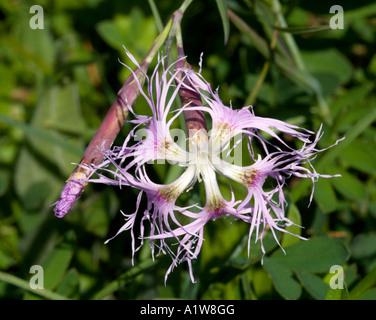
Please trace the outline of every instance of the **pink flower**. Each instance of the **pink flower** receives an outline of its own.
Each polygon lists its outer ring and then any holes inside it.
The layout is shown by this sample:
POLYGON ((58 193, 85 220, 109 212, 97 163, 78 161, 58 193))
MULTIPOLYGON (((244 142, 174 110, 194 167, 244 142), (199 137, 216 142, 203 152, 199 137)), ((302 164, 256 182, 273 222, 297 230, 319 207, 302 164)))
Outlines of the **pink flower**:
MULTIPOLYGON (((150 115, 141 115, 128 106, 135 119, 128 121, 135 125, 122 146, 113 147, 112 150, 102 150, 106 158, 102 164, 89 168, 99 177, 89 181, 124 187, 130 187, 140 190, 137 200, 135 213, 123 214, 127 221, 115 236, 124 231, 131 230, 133 254, 148 240, 154 256, 161 253, 168 253, 172 259, 172 263, 166 274, 166 278, 176 265, 184 261, 188 263, 192 281, 194 281, 191 262, 199 255, 204 239, 204 228, 207 222, 224 217, 241 220, 250 225, 249 244, 254 233, 256 242, 260 241, 263 252, 266 252, 262 243, 265 232, 269 229, 278 243, 276 231, 286 232, 285 227, 294 223, 285 217, 286 202, 283 190, 287 179, 293 176, 310 179, 314 182, 320 177, 326 177, 315 172, 310 162, 321 150, 315 149, 321 134, 321 128, 313 141, 309 141, 313 132, 291 125, 279 120, 256 116, 251 107, 236 109, 223 105, 217 91, 212 91, 210 84, 199 74, 190 69, 166 67, 164 58, 159 58, 159 62, 150 78, 146 76, 147 89, 145 93, 139 85, 140 91, 150 109, 150 115), (180 114, 188 108, 206 113, 211 118, 211 131, 199 130, 188 137, 189 150, 175 142, 171 132, 171 126, 180 114), (147 167, 153 163, 166 161, 184 168, 182 175, 170 184, 159 184, 152 181, 147 173, 147 167), (240 163, 229 163, 220 156, 224 152, 230 153, 235 147, 230 147, 232 141, 238 136, 246 141, 253 165, 244 166, 240 163), (190 207, 181 207, 176 204, 180 195, 189 190, 196 183, 201 183, 205 186, 206 201, 204 205, 196 204, 190 207), (242 184, 247 189, 247 196, 243 199, 236 199, 230 183, 231 200, 226 200, 221 193, 217 180, 217 174, 242 184), (173 106, 179 90, 188 90, 200 95, 204 104, 191 106, 187 104, 173 110, 173 106), (282 140, 279 133, 288 135, 300 141, 302 147, 296 150, 282 140), (140 222, 140 245, 136 247, 136 237, 134 233, 136 216, 140 222), (141 213, 139 206, 143 195, 146 195, 147 209, 141 213), (261 145, 260 152, 264 152, 264 157, 255 153, 255 144, 261 145), (275 184, 271 189, 265 187, 266 178, 275 184), (150 222, 150 232, 145 234, 145 221, 150 222), (265 138, 265 134, 269 135, 278 145, 265 138), (143 137, 139 135, 141 129, 145 130, 143 137), (177 77, 178 73, 183 76, 182 80, 177 77), (169 245, 172 240, 177 245, 169 245)), ((127 52, 132 61, 137 64, 131 54, 127 52)))

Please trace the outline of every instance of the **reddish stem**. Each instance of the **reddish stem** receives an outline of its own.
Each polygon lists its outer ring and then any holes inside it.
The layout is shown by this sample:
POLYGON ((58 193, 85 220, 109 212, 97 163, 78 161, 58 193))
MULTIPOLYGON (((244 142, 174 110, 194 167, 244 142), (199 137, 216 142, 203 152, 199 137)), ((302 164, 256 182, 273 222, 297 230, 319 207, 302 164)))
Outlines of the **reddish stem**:
MULTIPOLYGON (((189 106, 183 111, 187 129, 189 136, 190 137, 198 131, 203 130, 207 131, 206 121, 204 112, 199 110, 189 110, 189 107, 202 106, 201 95, 196 91, 190 90, 186 87, 182 87, 179 91, 179 95, 183 106, 189 103, 189 106)), ((184 53, 182 45, 178 43, 178 56, 179 60, 176 65, 177 68, 186 68, 192 70, 194 69, 191 66, 185 59, 180 59, 184 57, 184 53)), ((183 78, 181 73, 176 77, 180 80, 183 78)), ((190 85, 187 80, 183 80, 183 83, 186 83, 188 87, 190 85)))

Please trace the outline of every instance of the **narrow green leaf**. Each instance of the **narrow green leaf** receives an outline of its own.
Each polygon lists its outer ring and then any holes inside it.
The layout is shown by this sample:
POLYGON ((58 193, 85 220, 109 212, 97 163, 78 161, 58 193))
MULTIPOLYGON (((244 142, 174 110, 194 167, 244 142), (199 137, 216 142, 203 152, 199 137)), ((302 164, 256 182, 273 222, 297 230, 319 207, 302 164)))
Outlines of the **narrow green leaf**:
POLYGON ((220 15, 222 22, 224 33, 224 43, 227 44, 229 37, 229 31, 230 27, 229 24, 229 20, 227 12, 227 8, 224 0, 216 0, 216 2, 220 15))
MULTIPOLYGON (((314 93, 317 99, 320 117, 330 123, 330 113, 329 108, 325 100, 320 82, 308 72, 303 67, 299 68, 291 63, 291 61, 282 56, 279 52, 274 52, 273 57, 276 64, 282 70, 286 76, 299 86, 314 93)), ((232 11, 228 9, 228 15, 232 23, 251 40, 256 49, 263 55, 265 59, 270 59, 270 55, 269 44, 243 20, 232 11)), ((296 45, 291 35, 286 34, 287 40, 295 54, 295 59, 298 65, 302 65, 300 54, 297 50, 296 45)))
POLYGON ((156 24, 159 32, 162 32, 163 28, 163 24, 157 7, 154 0, 148 0, 150 8, 151 8, 155 21, 156 24))
POLYGON ((358 299, 361 300, 376 300, 376 288, 374 288, 368 291, 358 299))
POLYGON ((47 299, 56 300, 65 300, 69 299, 64 296, 51 291, 47 289, 31 289, 29 281, 25 281, 25 280, 5 272, 0 271, 0 280, 8 283, 23 289, 39 296, 47 299))
POLYGON ((140 274, 147 272, 150 272, 151 269, 154 268, 157 262, 151 259, 144 261, 138 265, 135 266, 110 283, 97 293, 95 295, 92 299, 97 300, 101 300, 115 292, 120 289, 130 281, 140 274))
POLYGON ((183 15, 185 11, 193 1, 194 0, 184 0, 183 4, 179 7, 179 10, 183 12, 183 15))
POLYGON ((9 186, 10 180, 10 171, 2 169, 0 169, 0 197, 4 195, 7 191, 9 186))
POLYGON ((75 154, 78 156, 82 155, 82 148, 81 148, 75 144, 68 141, 61 136, 53 135, 47 130, 34 127, 34 126, 14 120, 10 118, 3 114, 0 114, 0 120, 8 124, 8 125, 16 127, 24 131, 26 135, 30 137, 30 136, 40 140, 44 142, 61 148, 67 151, 75 154))
MULTIPOLYGON (((364 132, 376 119, 376 99, 369 100, 370 109, 370 113, 363 117, 357 122, 346 132, 345 137, 347 137, 336 146, 325 152, 318 162, 315 166, 317 172, 321 173, 340 155, 342 151, 364 132)), ((296 202, 309 187, 311 183, 311 181, 307 179, 303 179, 301 183, 292 190, 290 194, 293 202, 296 202)))
POLYGON ((356 284, 350 292, 350 296, 349 299, 352 300, 356 300, 363 296, 364 295, 369 291, 369 289, 376 285, 376 267, 374 267, 361 281, 356 284))
POLYGON ((316 167, 319 171, 324 168, 331 164, 334 159, 349 145, 361 134, 376 120, 376 99, 371 99, 368 103, 370 107, 370 112, 353 125, 345 134, 346 139, 340 142, 337 146, 327 151, 321 158, 319 162, 316 167))
POLYGON ((294 34, 308 34, 326 31, 331 30, 330 26, 328 25, 319 26, 313 27, 284 27, 286 28, 275 26, 276 25, 271 25, 272 27, 273 28, 281 32, 284 32, 294 34))
POLYGON ((234 25, 251 40, 258 51, 267 59, 269 58, 269 50, 268 43, 256 32, 244 21, 238 16, 233 12, 229 9, 227 12, 229 18, 234 25))
MULTIPOLYGON (((301 56, 300 50, 292 34, 286 33, 282 33, 281 37, 283 38, 285 46, 288 48, 289 53, 293 59, 294 63, 297 67, 297 69, 305 71, 305 66, 301 56)), ((272 0, 270 6, 271 11, 275 14, 279 26, 283 28, 287 28, 288 26, 287 22, 284 15, 282 7, 279 0, 272 0)), ((272 23, 274 24, 274 20, 272 23)))
MULTIPOLYGON (((331 103, 331 109, 334 115, 338 115, 339 118, 336 119, 336 122, 341 122, 341 118, 347 115, 349 109, 355 108, 357 109, 360 104, 366 102, 367 97, 370 93, 374 91, 375 84, 371 82, 365 82, 353 88, 350 88, 334 99, 331 103)), ((354 121, 352 118, 352 122, 354 121)))
POLYGON ((359 6, 355 6, 355 8, 351 10, 350 8, 346 11, 345 16, 346 14, 346 19, 349 19, 349 21, 373 16, 376 14, 376 3, 375 3, 371 1, 367 4, 367 2, 363 2, 366 3, 366 4, 362 5, 362 2, 359 6))
POLYGON ((256 100, 256 98, 259 93, 267 75, 269 68, 269 63, 267 60, 264 64, 262 69, 258 77, 256 82, 246 100, 245 101, 245 105, 253 105, 256 100))

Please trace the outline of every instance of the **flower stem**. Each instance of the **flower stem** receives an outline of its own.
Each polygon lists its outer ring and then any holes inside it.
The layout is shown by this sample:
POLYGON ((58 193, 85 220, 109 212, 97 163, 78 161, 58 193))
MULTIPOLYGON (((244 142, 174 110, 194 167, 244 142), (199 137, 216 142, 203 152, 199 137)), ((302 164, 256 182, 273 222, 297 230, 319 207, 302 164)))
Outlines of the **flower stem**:
POLYGON ((172 16, 163 30, 156 39, 138 67, 136 67, 133 73, 128 77, 119 91, 116 100, 109 110, 94 136, 87 147, 81 160, 68 179, 66 184, 60 195, 60 200, 55 203, 55 215, 59 217, 64 217, 80 197, 82 193, 88 184, 87 180, 92 174, 91 166, 100 164, 103 160, 104 156, 101 150, 110 148, 123 125, 129 111, 127 106, 132 106, 138 98, 139 92, 139 84, 142 86, 145 80, 145 75, 150 64, 160 47, 164 44, 170 33, 172 26, 180 22, 182 16, 181 12, 175 12, 172 16), (79 181, 79 185, 74 183, 79 181), (75 188, 70 187, 75 184, 75 188))
MULTIPOLYGON (((99 128, 86 149, 81 161, 80 164, 83 165, 99 164, 103 159, 103 154, 99 152, 102 147, 106 149, 109 148, 117 136, 128 114, 128 110, 127 105, 133 105, 138 97, 139 91, 138 84, 134 77, 136 75, 141 85, 142 85, 145 79, 144 73, 146 73, 149 66, 154 57, 166 39, 171 29, 173 19, 171 18, 167 25, 161 33, 156 39, 146 55, 140 63, 140 68, 137 67, 124 83, 118 93, 117 98, 109 110, 99 128)), ((78 165, 74 172, 86 169, 79 166, 78 165)))
MULTIPOLYGON (((282 33, 281 35, 284 39, 292 55, 297 66, 300 70, 305 70, 305 66, 302 58, 300 54, 300 52, 292 34, 288 33, 282 33)), ((279 24, 280 27, 284 28, 288 27, 287 23, 282 12, 281 6, 279 0, 273 0, 272 3, 272 9, 274 12, 278 20, 279 24)))
MULTIPOLYGON (((260 90, 262 85, 264 82, 270 67, 270 61, 266 60, 264 64, 260 74, 255 85, 247 98, 245 102, 245 105, 253 105, 260 90)), ((275 29, 273 32, 273 37, 271 41, 270 48, 271 51, 274 51, 275 49, 277 37, 277 32, 275 29)))
POLYGON ((188 7, 193 1, 194 0, 185 0, 179 9, 183 14, 188 7))
MULTIPOLYGON (((189 104, 185 111, 183 111, 184 116, 189 137, 191 137, 201 130, 202 133, 207 131, 207 127, 206 123, 205 114, 203 111, 195 110, 189 110, 190 107, 201 106, 202 104, 201 98, 200 94, 196 91, 187 90, 182 87, 179 91, 179 95, 183 106, 189 104)), ((176 69, 182 68, 186 68, 192 70, 191 65, 186 61, 183 47, 181 34, 179 29, 176 36, 177 42, 178 57, 178 61, 176 64, 176 69)), ((177 79, 181 80, 183 75, 180 72, 177 76, 177 79)))
POLYGON ((0 280, 26 290, 38 295, 44 298, 52 300, 68 300, 70 299, 66 297, 54 292, 47 289, 32 289, 30 286, 29 282, 26 281, 22 279, 8 273, 2 272, 0 270, 0 280))
POLYGON ((152 259, 147 259, 149 260, 144 261, 137 266, 134 267, 128 271, 124 273, 118 278, 111 282, 96 294, 92 299, 95 300, 101 300, 122 288, 124 285, 137 276, 141 274, 149 271, 156 266, 157 262, 152 259))

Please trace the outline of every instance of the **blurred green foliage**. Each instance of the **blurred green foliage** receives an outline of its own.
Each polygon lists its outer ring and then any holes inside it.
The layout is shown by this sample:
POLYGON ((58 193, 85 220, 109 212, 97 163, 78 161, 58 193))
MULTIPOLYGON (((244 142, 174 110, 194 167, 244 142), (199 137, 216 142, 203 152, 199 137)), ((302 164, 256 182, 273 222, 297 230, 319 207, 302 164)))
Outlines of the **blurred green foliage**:
MULTIPOLYGON (((256 0, 196 1, 187 9, 182 22, 184 47, 190 63, 197 69, 200 53, 204 53, 203 74, 219 91, 224 102, 240 108, 251 101, 257 115, 277 118, 316 131, 323 122, 325 133, 319 147, 325 148, 344 135, 347 139, 319 156, 314 164, 318 172, 325 174, 341 174, 343 178, 321 179, 315 186, 314 202, 308 207, 311 182, 293 180, 286 189, 290 202, 288 217, 304 227, 290 230, 311 239, 306 242, 285 234, 281 239, 286 255, 279 248, 270 234, 263 239, 267 253, 261 265, 262 254, 258 244, 252 245, 249 258, 247 254, 248 226, 240 223, 218 220, 208 225, 201 255, 194 265, 197 283, 191 284, 185 264, 178 266, 164 286, 164 276, 170 258, 163 256, 152 262, 147 244, 136 257, 132 268, 130 234, 124 233, 106 245, 104 241, 115 234, 124 223, 120 211, 133 212, 137 195, 131 190, 120 190, 100 185, 90 185, 71 213, 63 219, 56 218, 50 205, 56 201, 64 184, 96 130, 129 72, 117 60, 130 64, 123 50, 123 44, 140 61, 158 34, 157 19, 146 1, 113 0, 21 1, 1 0, 0 5, 0 264, 0 297, 10 299, 38 299, 63 297, 73 299, 139 299, 162 298, 219 299, 376 299, 376 97, 375 90, 376 68, 376 4, 372 1, 337 1, 333 4, 342 5, 345 13, 344 29, 315 32, 318 26, 328 25, 331 16, 329 2, 256 0), (31 265, 42 265, 45 273, 44 295, 28 288, 31 265), (329 289, 331 265, 341 265, 345 273, 345 289, 329 289), (29 9, 36 3, 44 8, 44 30, 31 30, 29 9), (224 4, 235 14, 227 16, 224 4)), ((161 0, 155 3, 164 24, 181 2, 161 0)), ((163 168, 155 168, 159 180, 169 179, 179 173, 163 168)), ((128 133, 126 125, 119 137, 119 142, 128 133)), ((135 110, 143 110, 146 106, 140 101, 135 110)))

